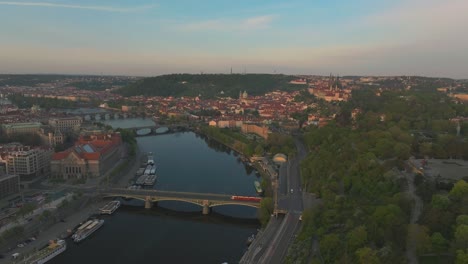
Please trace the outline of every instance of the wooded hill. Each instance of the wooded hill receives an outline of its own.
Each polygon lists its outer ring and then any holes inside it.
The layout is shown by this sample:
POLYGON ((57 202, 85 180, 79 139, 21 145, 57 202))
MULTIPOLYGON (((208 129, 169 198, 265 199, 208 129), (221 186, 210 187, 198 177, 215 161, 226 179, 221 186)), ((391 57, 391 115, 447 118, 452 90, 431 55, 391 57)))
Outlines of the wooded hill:
POLYGON ((141 95, 152 96, 202 96, 206 98, 210 98, 218 96, 223 96, 238 97, 240 91, 246 91, 250 95, 260 95, 275 90, 291 90, 304 88, 304 85, 294 85, 288 84, 295 76, 264 74, 172 74, 146 78, 129 85, 117 91, 117 93, 127 96, 141 95))

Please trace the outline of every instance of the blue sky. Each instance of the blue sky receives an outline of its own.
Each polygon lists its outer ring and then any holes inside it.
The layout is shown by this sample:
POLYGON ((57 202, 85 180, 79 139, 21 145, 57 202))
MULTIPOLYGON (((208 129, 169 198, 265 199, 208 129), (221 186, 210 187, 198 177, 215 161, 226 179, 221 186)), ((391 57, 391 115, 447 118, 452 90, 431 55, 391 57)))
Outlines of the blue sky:
POLYGON ((194 0, 153 1, 143 0, 124 1, 82 0, 0 1, 0 73, 49 73, 155 75, 176 72, 198 72, 228 73, 232 67, 234 72, 253 72, 299 74, 327 74, 331 72, 342 75, 417 75, 468 78, 468 15, 468 0, 380 0, 293 0, 289 1, 243 0, 230 1, 194 0))

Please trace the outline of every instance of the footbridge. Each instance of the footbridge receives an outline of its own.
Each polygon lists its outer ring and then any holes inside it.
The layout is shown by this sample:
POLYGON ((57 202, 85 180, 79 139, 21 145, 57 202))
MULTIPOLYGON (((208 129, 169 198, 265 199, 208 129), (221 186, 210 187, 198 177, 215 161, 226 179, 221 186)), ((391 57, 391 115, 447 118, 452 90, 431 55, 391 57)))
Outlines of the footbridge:
POLYGON ((177 192, 171 191, 151 190, 145 189, 135 190, 115 188, 106 189, 100 190, 101 195, 105 197, 117 197, 141 200, 145 202, 145 208, 151 208, 156 203, 160 201, 178 201, 190 203, 198 205, 203 208, 203 214, 209 214, 212 207, 226 205, 236 205, 247 206, 255 208, 260 208, 260 199, 245 200, 241 200, 243 196, 237 196, 222 194, 201 193, 187 192, 177 192))

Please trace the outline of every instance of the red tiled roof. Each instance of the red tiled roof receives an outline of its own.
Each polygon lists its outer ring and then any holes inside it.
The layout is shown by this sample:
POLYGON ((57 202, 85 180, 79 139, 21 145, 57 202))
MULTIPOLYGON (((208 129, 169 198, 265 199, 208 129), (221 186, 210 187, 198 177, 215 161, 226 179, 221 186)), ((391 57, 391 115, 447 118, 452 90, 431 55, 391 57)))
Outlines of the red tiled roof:
POLYGON ((54 160, 59 160, 67 158, 70 153, 74 153, 82 159, 89 160, 98 160, 102 156, 113 150, 121 144, 122 140, 120 134, 114 133, 109 137, 106 135, 94 135, 90 137, 86 136, 82 136, 79 138, 74 146, 62 152, 55 153, 52 158, 54 160), (89 145, 95 152, 88 152, 82 147, 85 145, 89 145))

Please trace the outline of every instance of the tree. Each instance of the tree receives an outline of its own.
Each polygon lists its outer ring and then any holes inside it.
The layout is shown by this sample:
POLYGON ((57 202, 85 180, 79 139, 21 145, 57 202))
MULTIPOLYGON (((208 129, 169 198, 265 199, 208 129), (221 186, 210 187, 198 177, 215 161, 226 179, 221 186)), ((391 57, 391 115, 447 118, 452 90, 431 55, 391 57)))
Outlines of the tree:
POLYGON ((461 200, 463 197, 468 195, 468 183, 463 180, 461 180, 456 183, 455 184, 449 194, 449 197, 452 199, 457 200, 461 200))
POLYGON ((17 213, 20 216, 24 216, 30 213, 36 209, 36 206, 34 204, 28 203, 26 204, 24 204, 17 213))
POLYGON ((448 246, 448 241, 444 238, 442 234, 438 232, 436 232, 432 234, 431 238, 432 248, 435 253, 439 254, 447 250, 448 246))
POLYGON ((450 204, 450 199, 445 195, 444 195, 437 194, 432 196, 431 206, 434 208, 442 210, 444 210, 448 208, 450 204))
POLYGON ((468 215, 459 215, 456 219, 456 223, 457 227, 459 225, 468 225, 468 215))
POLYGON ((268 222, 272 213, 273 213, 273 201, 271 197, 266 197, 262 199, 260 203, 260 221, 262 225, 262 226, 266 226, 266 225, 268 222))
POLYGON ((408 228, 408 239, 413 238, 416 245, 416 249, 418 254, 422 254, 430 251, 431 249, 431 237, 429 237, 428 232, 428 228, 424 226, 422 226, 415 224, 410 224, 408 228))
POLYGON ((341 254, 339 254, 340 247, 342 246, 341 241, 338 235, 336 234, 328 234, 323 236, 323 237, 320 241, 320 250, 321 254, 325 260, 326 263, 333 263, 333 259, 338 259, 341 254))
POLYGON ((356 251, 356 255, 358 259, 359 263, 364 264, 379 264, 380 262, 379 258, 377 254, 377 251, 372 249, 368 247, 363 247, 365 248, 361 248, 356 251))
POLYGON ((466 251, 462 250, 458 250, 457 253, 456 257, 455 264, 468 264, 468 248, 466 251))
POLYGON ((394 152, 396 156, 397 157, 401 160, 407 160, 410 156, 410 148, 407 144, 401 143, 397 143, 394 148, 394 152))
POLYGON ((258 144, 255 149, 255 155, 259 156, 263 156, 264 152, 264 148, 259 144, 258 144))
POLYGON ((468 248, 468 225, 461 224, 463 225, 458 225, 456 228, 454 237, 455 239, 455 247, 458 249, 464 249, 468 248))
POLYGON ((349 232, 347 236, 348 250, 349 251, 353 252, 359 248, 363 246, 364 246, 367 241, 367 232, 365 227, 363 226, 358 226, 349 232))

